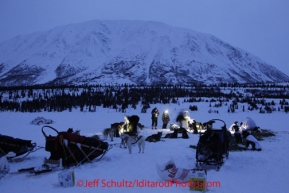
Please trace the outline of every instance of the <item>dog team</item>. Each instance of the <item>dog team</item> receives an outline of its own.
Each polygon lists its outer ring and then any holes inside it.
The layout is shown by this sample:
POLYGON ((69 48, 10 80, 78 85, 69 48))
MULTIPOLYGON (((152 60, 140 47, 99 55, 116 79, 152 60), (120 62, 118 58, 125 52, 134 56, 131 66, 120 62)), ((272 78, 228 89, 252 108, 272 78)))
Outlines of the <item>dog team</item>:
MULTIPOLYGON (((121 141, 120 148, 128 148, 130 155, 132 152, 132 146, 137 144, 139 148, 139 154, 140 152, 144 153, 145 141, 154 142, 160 141, 162 131, 157 134, 150 136, 146 139, 142 136, 138 136, 139 130, 143 130, 144 126, 139 123, 139 118, 136 114, 132 116, 124 116, 125 122, 113 123, 110 128, 105 128, 103 131, 103 140, 108 140, 109 137, 112 142, 114 137, 120 137, 121 141)), ((184 128, 193 128, 188 126, 189 115, 189 111, 181 111, 177 119, 180 124, 181 129, 184 128)), ((158 109, 156 107, 151 110, 151 120, 152 130, 157 129, 159 113, 158 109)), ((170 117, 168 111, 169 110, 165 110, 161 117, 163 123, 162 125, 162 129, 166 129, 169 122, 170 122, 170 117)), ((187 137, 188 138, 187 134, 187 130, 183 129, 187 137)), ((192 124, 196 124, 194 119, 192 124)), ((171 128, 173 124, 171 124, 170 127, 171 128)))
MULTIPOLYGON (((115 123, 111 124, 111 128, 107 128, 103 130, 104 140, 108 140, 108 136, 112 142, 114 137, 120 137, 121 141, 120 148, 128 148, 130 155, 132 152, 132 147, 134 144, 138 144, 139 150, 139 154, 140 152, 144 153, 145 141, 153 142, 160 141, 156 139, 150 140, 144 139, 144 137, 138 135, 139 131, 145 127, 139 123, 139 117, 135 115, 131 116, 125 116, 125 122, 115 123)), ((234 122, 229 129, 236 143, 240 143, 245 142, 245 149, 246 151, 251 144, 252 150, 256 150, 260 151, 261 147, 258 141, 252 134, 258 132, 262 132, 260 128, 256 126, 255 122, 251 118, 247 117, 245 121, 238 126, 238 122, 234 122)), ((198 123, 194 120, 191 120, 188 111, 181 111, 178 116, 176 120, 180 125, 173 124, 169 125, 171 130, 177 130, 171 127, 178 126, 178 132, 183 128, 187 131, 187 129, 192 129, 194 134, 197 134, 199 129, 210 129, 211 123, 206 123, 202 124, 198 123)), ((152 130, 157 129, 159 113, 158 109, 154 108, 151 113, 152 126, 152 130)), ((170 119, 167 109, 162 113, 162 119, 163 123, 162 128, 166 129, 170 119)), ((160 136, 162 135, 159 133, 154 135, 160 136)), ((184 136, 183 136, 183 138, 189 138, 184 136)))

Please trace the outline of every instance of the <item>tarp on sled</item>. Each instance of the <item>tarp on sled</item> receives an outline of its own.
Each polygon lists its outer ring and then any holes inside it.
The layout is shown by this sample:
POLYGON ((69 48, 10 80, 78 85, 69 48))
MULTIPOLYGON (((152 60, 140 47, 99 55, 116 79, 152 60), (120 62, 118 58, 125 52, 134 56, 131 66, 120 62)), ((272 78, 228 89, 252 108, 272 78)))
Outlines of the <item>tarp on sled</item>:
POLYGON ((252 129, 256 128, 256 124, 253 119, 252 119, 249 117, 248 116, 244 122, 242 122, 241 128, 242 126, 242 130, 254 130, 252 129))

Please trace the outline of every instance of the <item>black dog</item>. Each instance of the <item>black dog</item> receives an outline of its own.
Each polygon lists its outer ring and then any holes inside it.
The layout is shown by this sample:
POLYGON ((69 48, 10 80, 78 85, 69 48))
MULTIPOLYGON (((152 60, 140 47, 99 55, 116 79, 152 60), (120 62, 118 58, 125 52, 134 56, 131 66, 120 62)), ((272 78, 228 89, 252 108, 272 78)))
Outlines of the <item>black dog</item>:
POLYGON ((173 133, 171 133, 165 134, 167 135, 163 138, 178 138, 178 133, 182 133, 182 138, 184 139, 188 139, 189 137, 187 133, 187 130, 183 128, 179 128, 181 129, 175 129, 173 133))
POLYGON ((157 142, 161 140, 162 132, 158 132, 157 134, 152 134, 152 135, 147 137, 145 140, 145 141, 152 142, 157 142))
POLYGON ((180 129, 175 129, 173 133, 170 133, 166 134, 164 138, 177 138, 178 136, 178 130, 180 129))

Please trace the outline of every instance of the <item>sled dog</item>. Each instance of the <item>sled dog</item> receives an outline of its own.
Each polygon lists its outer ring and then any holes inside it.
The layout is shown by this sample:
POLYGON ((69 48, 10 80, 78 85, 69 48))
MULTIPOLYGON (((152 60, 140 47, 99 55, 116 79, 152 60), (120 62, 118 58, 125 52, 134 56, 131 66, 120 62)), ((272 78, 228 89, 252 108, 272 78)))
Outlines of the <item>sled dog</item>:
POLYGON ((158 132, 157 134, 153 134, 149 136, 145 139, 145 141, 152 142, 157 142, 161 140, 162 132, 158 132))
POLYGON ((115 128, 107 128, 103 130, 103 131, 104 140, 107 140, 108 136, 110 137, 111 141, 113 141, 113 137, 115 133, 116 129, 115 131, 115 128))
POLYGON ((144 153, 145 144, 145 140, 143 136, 139 135, 141 136, 131 136, 125 133, 124 133, 120 135, 121 139, 121 143, 120 146, 122 148, 124 148, 128 147, 129 153, 130 155, 132 152, 132 146, 136 144, 138 144, 139 150, 139 154, 140 152, 144 153))
POLYGON ((120 133, 124 132, 123 131, 123 128, 125 124, 124 122, 118 122, 120 123, 115 123, 111 124, 111 128, 114 129, 115 129, 116 133, 115 131, 114 137, 119 137, 120 133))

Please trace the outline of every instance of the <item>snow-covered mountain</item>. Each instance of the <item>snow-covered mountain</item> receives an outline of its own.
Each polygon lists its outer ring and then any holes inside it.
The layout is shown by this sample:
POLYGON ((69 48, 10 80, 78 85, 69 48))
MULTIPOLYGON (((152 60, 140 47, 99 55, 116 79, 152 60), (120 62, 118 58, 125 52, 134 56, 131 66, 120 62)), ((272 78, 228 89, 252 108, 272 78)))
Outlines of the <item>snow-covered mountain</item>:
POLYGON ((249 82, 272 81, 276 82, 289 81, 289 76, 255 56, 243 50, 234 47, 214 36, 193 31, 189 29, 174 27, 159 22, 137 21, 105 21, 95 20, 87 22, 62 26, 47 31, 18 36, 0 44, 0 84, 8 86, 17 85, 28 85, 49 83, 54 84, 117 84, 121 83, 140 84, 169 84, 203 82, 207 83, 230 82, 238 82, 242 83, 249 82))

